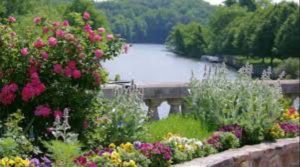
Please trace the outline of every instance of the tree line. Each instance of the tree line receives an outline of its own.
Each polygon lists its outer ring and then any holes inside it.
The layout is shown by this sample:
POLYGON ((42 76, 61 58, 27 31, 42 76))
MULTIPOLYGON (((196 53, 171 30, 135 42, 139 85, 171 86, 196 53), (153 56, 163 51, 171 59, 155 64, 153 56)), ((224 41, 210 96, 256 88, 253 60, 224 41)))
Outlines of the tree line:
POLYGON ((122 36, 130 42, 139 43, 164 43, 166 38, 173 26, 180 23, 185 24, 196 21, 204 25, 208 24, 208 19, 212 12, 214 11, 215 7, 206 2, 202 0, 109 0, 111 1, 96 2, 96 8, 103 10, 106 14, 113 32, 121 34, 122 36))
MULTIPOLYGON (((248 5, 241 5, 238 1, 232 0, 228 0, 224 2, 225 6, 219 6, 210 18, 209 23, 207 26, 200 23, 192 23, 185 25, 178 25, 174 27, 167 39, 167 45, 176 52, 181 53, 185 56, 196 57, 200 57, 204 54, 220 54, 241 55, 264 58, 268 56, 272 60, 275 58, 298 57, 300 54, 300 49, 299 45, 300 41, 300 36, 299 5, 292 2, 282 2, 277 4, 267 3, 269 1, 258 3, 252 0, 248 0, 254 3, 247 3, 248 5)), ((242 0, 243 2, 247 0, 242 0)))

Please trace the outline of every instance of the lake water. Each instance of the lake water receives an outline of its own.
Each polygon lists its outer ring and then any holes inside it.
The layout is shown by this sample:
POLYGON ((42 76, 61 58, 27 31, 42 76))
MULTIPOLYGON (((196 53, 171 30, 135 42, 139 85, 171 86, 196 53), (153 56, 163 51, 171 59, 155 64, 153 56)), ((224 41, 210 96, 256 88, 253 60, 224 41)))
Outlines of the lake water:
MULTIPOLYGON (((164 45, 154 44, 133 44, 130 48, 128 54, 123 54, 116 58, 103 64, 106 69, 110 72, 110 78, 114 78, 116 74, 120 75, 122 80, 133 80, 137 83, 152 83, 175 82, 188 82, 191 76, 192 70, 196 77, 203 77, 205 66, 210 67, 220 67, 220 64, 205 62, 195 59, 191 59, 177 56, 177 55, 167 50, 164 45)), ((234 76, 235 71, 230 71, 229 75, 234 76)))
MULTIPOLYGON (((145 84, 146 83, 183 82, 187 82, 190 80, 192 71, 198 79, 203 76, 205 67, 205 65, 208 70, 208 67, 216 68, 222 66, 220 64, 205 62, 195 59, 191 59, 177 56, 177 55, 167 50, 164 45, 154 44, 133 44, 130 48, 127 54, 123 54, 116 58, 110 61, 105 62, 103 65, 110 73, 110 77, 112 80, 117 73, 121 76, 121 80, 133 80, 137 83, 145 84)), ((169 107, 167 104, 163 104, 159 109, 160 113, 160 117, 166 117, 169 107)), ((229 75, 230 77, 234 77, 235 73, 233 70, 230 70, 229 75)))

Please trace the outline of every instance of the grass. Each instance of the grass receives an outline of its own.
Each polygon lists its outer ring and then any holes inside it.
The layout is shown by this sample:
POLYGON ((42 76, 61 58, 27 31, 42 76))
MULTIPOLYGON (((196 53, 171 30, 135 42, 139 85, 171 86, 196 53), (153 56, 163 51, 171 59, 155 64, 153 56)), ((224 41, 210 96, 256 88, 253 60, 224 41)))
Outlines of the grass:
POLYGON ((164 137, 169 133, 177 134, 178 135, 189 138, 196 138, 201 140, 206 138, 210 135, 212 134, 213 130, 214 129, 208 126, 203 123, 205 125, 201 125, 200 121, 190 117, 185 117, 181 115, 172 115, 168 117, 168 118, 146 124, 146 128, 148 129, 148 136, 146 137, 146 141, 149 142, 154 142, 163 140, 164 137))

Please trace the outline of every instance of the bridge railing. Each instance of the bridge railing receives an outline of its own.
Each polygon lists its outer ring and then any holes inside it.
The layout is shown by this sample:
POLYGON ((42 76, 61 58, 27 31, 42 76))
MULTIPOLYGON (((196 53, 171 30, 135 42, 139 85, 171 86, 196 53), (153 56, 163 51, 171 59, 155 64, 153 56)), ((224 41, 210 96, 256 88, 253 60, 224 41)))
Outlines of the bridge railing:
MULTIPOLYGON (((159 120, 158 108, 163 102, 167 102, 170 106, 169 114, 182 112, 183 104, 183 99, 189 95, 189 90, 188 92, 189 87, 188 83, 163 83, 159 84, 140 84, 135 86, 140 89, 143 93, 143 99, 148 108, 148 114, 151 119, 155 120, 159 120)), ((294 100, 296 99, 299 103, 300 89, 300 80, 281 80, 280 83, 284 96, 290 97, 294 100)), ((108 85, 104 85, 102 89, 104 94, 104 97, 109 98, 113 98, 115 91, 115 89, 124 87, 125 86, 114 84, 110 84, 108 85)), ((267 81, 266 84, 273 84, 279 81, 267 81)), ((126 85, 129 87, 131 85, 126 85)))

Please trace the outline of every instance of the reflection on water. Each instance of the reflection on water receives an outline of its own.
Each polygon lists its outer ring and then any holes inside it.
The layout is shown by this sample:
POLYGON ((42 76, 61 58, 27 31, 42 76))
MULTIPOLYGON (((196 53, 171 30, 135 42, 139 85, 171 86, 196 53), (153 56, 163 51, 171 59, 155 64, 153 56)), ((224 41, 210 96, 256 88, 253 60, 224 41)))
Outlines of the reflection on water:
MULTIPOLYGON (((110 73, 110 78, 114 78, 116 74, 120 75, 122 80, 133 80, 137 83, 152 83, 175 82, 188 82, 190 79, 192 71, 197 78, 201 78, 204 73, 205 66, 214 68, 222 66, 220 64, 205 62, 199 60, 186 58, 177 56, 173 53, 168 51, 167 50, 164 45, 154 44, 134 44, 129 50, 128 54, 123 54, 111 61, 106 61, 103 65, 110 73)), ((169 108, 168 104, 164 104, 159 108, 161 117, 165 117, 169 108)), ((230 70, 229 77, 234 77, 235 73, 233 70, 230 70)))

